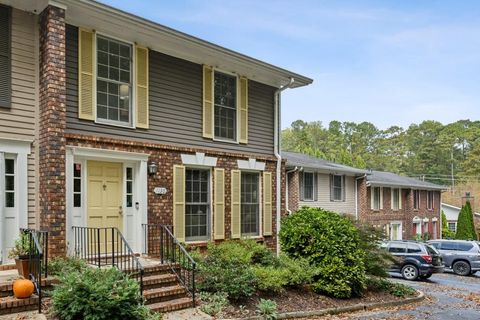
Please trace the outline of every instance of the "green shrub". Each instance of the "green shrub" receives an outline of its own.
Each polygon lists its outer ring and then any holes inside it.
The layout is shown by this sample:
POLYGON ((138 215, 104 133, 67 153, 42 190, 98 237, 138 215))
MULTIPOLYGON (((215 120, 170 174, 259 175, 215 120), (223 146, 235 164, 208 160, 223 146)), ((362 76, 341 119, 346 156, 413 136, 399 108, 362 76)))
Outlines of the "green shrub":
POLYGON ((283 291, 288 284, 288 270, 284 268, 277 268, 270 266, 258 266, 254 268, 257 281, 257 286, 259 290, 268 292, 279 293, 283 291))
POLYGON ((277 303, 271 300, 261 299, 257 305, 257 313, 261 316, 266 320, 274 320, 278 318, 277 303))
POLYGON ((285 270, 286 281, 288 286, 298 286, 308 284, 310 284, 314 275, 315 275, 316 271, 309 263, 307 259, 303 258, 299 258, 293 259, 284 254, 280 254, 278 261, 279 267, 285 270))
POLYGON ((455 238, 455 233, 448 228, 448 224, 446 216, 443 210, 442 210, 441 214, 442 224, 442 238, 445 239, 451 239, 455 238))
POLYGON ((208 315, 215 316, 222 312, 228 304, 228 299, 227 294, 221 292, 213 293, 204 292, 200 292, 199 296, 202 302, 200 309, 208 315))
POLYGON ((199 288, 204 291, 213 292, 225 292, 231 300, 239 300, 251 296, 255 291, 256 278, 255 273, 250 264, 250 256, 246 251, 244 247, 234 242, 227 241, 219 245, 210 244, 208 247, 208 252, 205 258, 199 265, 199 288))
POLYGON ((87 268, 87 264, 82 260, 77 258, 63 257, 55 257, 48 261, 48 271, 49 275, 55 275, 57 276, 63 274, 74 272, 79 272, 87 268))
POLYGON ((114 268, 104 269, 90 268, 86 268, 79 272, 76 271, 60 274, 60 283, 54 288, 52 300, 53 313, 61 320, 72 320, 76 319, 95 320, 110 319, 108 320, 135 319, 160 319, 160 315, 151 315, 148 309, 143 304, 143 299, 139 291, 139 284, 134 280, 129 278, 122 272, 114 268))
POLYGON ((371 291, 383 291, 395 296, 398 297, 414 296, 418 292, 414 288, 400 283, 394 283, 382 278, 374 277, 367 277, 367 288, 371 291))
POLYGON ((335 213, 316 208, 304 208, 282 220, 282 228, 279 234, 283 251, 293 258, 306 258, 316 270, 313 282, 314 291, 323 292, 338 298, 348 298, 352 296, 361 296, 365 288, 365 252, 361 249, 359 232, 350 220, 335 213))
POLYGON ((458 218, 457 226, 457 230, 455 238, 462 240, 477 240, 473 219, 473 215, 471 206, 469 201, 466 201, 465 205, 461 209, 458 218))

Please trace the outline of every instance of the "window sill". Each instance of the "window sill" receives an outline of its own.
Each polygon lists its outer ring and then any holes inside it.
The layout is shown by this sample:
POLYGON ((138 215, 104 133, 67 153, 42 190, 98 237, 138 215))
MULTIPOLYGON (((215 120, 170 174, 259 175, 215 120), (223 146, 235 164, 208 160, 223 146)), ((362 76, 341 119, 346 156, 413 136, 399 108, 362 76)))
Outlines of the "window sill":
POLYGON ((110 122, 106 120, 102 120, 96 119, 95 122, 97 124, 105 125, 110 126, 120 127, 123 128, 135 130, 136 128, 134 125, 130 124, 124 124, 120 123, 110 122))
POLYGON ((315 202, 315 200, 313 199, 303 199, 299 201, 306 202, 315 202))
POLYGON ((345 202, 347 200, 330 200, 330 202, 341 203, 345 202))
POLYGON ((219 138, 213 138, 212 140, 216 142, 226 143, 239 145, 240 144, 239 141, 235 140, 231 140, 219 138))

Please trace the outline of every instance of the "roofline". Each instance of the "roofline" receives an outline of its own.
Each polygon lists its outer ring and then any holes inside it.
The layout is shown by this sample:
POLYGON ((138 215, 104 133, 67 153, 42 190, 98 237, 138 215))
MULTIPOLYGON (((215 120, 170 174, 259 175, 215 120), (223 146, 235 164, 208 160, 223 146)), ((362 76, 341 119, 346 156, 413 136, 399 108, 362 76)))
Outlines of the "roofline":
POLYGON ((57 0, 54 2, 67 6, 71 3, 77 5, 83 5, 93 7, 97 10, 103 11, 107 13, 118 15, 125 19, 129 20, 133 23, 139 24, 153 29, 155 31, 160 32, 175 37, 192 44, 223 53, 224 54, 240 61, 258 67, 266 69, 270 72, 275 73, 280 76, 287 78, 294 78, 295 80, 293 88, 309 85, 313 82, 313 79, 285 69, 275 66, 271 64, 232 50, 215 44, 201 39, 152 21, 116 8, 109 5, 92 0, 57 0))
MULTIPOLYGON (((444 204, 442 201, 441 206, 445 206, 455 209, 462 210, 460 209, 462 208, 458 207, 445 203, 444 204)), ((476 212, 473 212, 474 215, 480 216, 480 213, 476 212)))
POLYGON ((300 167, 304 169, 305 172, 305 169, 322 173, 321 171, 326 171, 329 173, 337 173, 350 174, 355 175, 362 176, 366 174, 366 170, 365 172, 360 169, 358 171, 356 170, 341 169, 341 168, 337 169, 333 168, 325 168, 301 165, 302 164, 288 164, 287 163, 286 168, 291 168, 300 167))
POLYGON ((432 186, 433 187, 421 186, 416 186, 407 184, 395 183, 387 183, 380 181, 367 181, 367 186, 373 186, 371 185, 380 186, 387 186, 385 187, 391 186, 408 188, 413 189, 425 190, 429 190, 446 191, 447 189, 441 186, 436 187, 432 186))

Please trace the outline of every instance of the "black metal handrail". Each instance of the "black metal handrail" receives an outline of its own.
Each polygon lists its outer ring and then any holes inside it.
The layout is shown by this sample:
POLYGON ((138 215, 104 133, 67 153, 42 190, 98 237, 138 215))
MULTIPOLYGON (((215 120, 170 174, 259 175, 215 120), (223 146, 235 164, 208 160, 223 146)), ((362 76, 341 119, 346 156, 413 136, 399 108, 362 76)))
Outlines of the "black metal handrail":
POLYGON ((27 237, 28 258, 29 262, 29 278, 34 284, 35 290, 38 296, 38 312, 42 313, 42 273, 44 272, 45 279, 48 274, 48 232, 31 229, 20 229, 22 240, 27 237))
POLYGON ((140 285, 140 294, 143 294, 143 286, 144 268, 142 264, 131 248, 121 232, 115 227, 96 228, 92 227, 81 227, 73 226, 74 252, 74 256, 85 261, 89 264, 99 267, 106 266, 113 266, 126 273, 132 278, 137 280, 140 285))
POLYGON ((144 235, 144 254, 154 257, 158 257, 162 264, 168 264, 177 277, 179 281, 186 289, 190 293, 192 297, 193 306, 195 306, 195 293, 196 289, 195 282, 196 263, 194 260, 184 247, 173 234, 172 230, 172 226, 168 225, 154 224, 142 224, 144 235))

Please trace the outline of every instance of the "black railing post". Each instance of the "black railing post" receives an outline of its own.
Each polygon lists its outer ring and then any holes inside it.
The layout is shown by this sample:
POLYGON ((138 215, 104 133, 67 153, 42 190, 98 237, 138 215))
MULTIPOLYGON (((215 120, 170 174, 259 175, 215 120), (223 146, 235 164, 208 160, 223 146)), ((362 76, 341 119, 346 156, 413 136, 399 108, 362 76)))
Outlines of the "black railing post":
POLYGON ((114 234, 115 236, 114 232, 115 230, 113 227, 111 231, 112 243, 112 266, 116 265, 115 264, 115 245, 114 234))
POLYGON ((160 250, 161 264, 164 264, 164 231, 162 226, 159 230, 160 234, 160 250))
POLYGON ((195 297, 196 288, 195 281, 196 263, 194 261, 192 264, 192 291, 193 307, 195 307, 196 306, 195 297))
POLYGON ((98 265, 99 269, 101 266, 101 253, 100 255, 101 249, 101 245, 100 240, 101 232, 99 228, 97 228, 97 247, 98 253, 97 251, 98 265))

